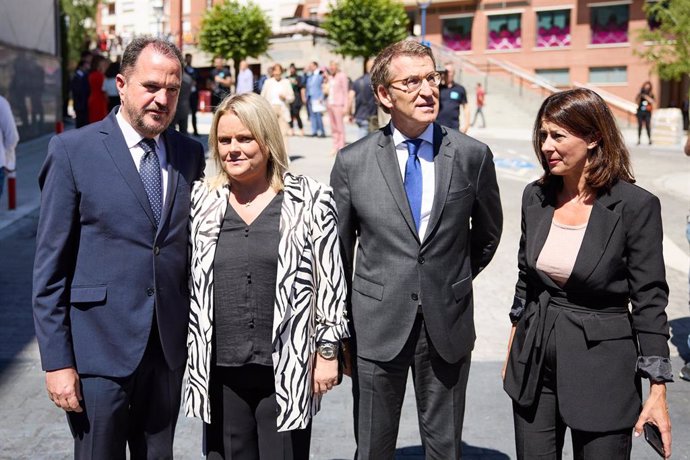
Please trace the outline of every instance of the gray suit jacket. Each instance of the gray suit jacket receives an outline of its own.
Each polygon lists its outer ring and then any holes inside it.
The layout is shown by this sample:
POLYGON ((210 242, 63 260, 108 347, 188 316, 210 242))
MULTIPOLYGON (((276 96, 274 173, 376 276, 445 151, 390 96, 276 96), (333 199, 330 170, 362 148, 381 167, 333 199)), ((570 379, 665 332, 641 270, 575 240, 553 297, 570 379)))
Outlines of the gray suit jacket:
POLYGON ((341 247, 349 288, 349 300, 358 357, 388 362, 401 351, 414 323, 418 308, 421 303, 428 334, 441 357, 448 362, 457 362, 472 350, 475 338, 473 318, 472 280, 491 260, 496 250, 502 230, 502 212, 492 155, 488 146, 457 131, 434 124, 435 195, 426 235, 422 241, 418 237, 406 196, 397 158, 390 125, 343 149, 336 160, 331 176, 338 212, 341 247), (356 256, 353 249, 359 243, 356 256))

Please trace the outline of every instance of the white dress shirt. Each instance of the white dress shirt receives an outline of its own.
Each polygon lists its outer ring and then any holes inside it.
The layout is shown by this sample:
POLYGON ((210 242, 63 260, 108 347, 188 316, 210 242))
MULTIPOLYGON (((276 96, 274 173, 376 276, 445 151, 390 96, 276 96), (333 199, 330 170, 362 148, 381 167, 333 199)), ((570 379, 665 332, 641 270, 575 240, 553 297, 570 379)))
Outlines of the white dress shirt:
MULTIPOLYGON (((117 110, 116 119, 121 130, 137 170, 140 170, 141 161, 145 153, 139 144, 143 137, 126 121, 122 115, 122 110, 117 110)), ((159 135, 154 137, 156 145, 156 153, 158 157, 161 168, 161 182, 163 198, 163 209, 164 209, 167 192, 168 173, 167 170, 167 158, 165 144, 159 135)))
MULTIPOLYGON (((419 233, 420 240, 424 239, 429 221, 434 199, 435 189, 435 174, 433 144, 433 124, 429 124, 427 128, 418 138, 423 140, 418 151, 422 174, 422 192, 421 213, 419 233)), ((400 170, 404 182, 406 164, 409 156, 406 140, 410 139, 397 130, 391 121, 392 133, 400 170)))
POLYGON ((15 170, 15 149, 19 139, 15 121, 9 102, 4 97, 0 96, 0 168, 5 167, 10 170, 15 170))

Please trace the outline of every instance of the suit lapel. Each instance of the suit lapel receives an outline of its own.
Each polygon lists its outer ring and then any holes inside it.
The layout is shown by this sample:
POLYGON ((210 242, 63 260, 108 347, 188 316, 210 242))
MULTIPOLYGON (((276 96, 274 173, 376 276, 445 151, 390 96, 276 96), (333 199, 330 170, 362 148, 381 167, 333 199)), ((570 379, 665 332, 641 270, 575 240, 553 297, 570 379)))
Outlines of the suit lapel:
POLYGON ((434 198, 431 212, 424 239, 424 245, 427 240, 427 236, 432 234, 435 226, 437 225, 445 205, 452 177, 454 152, 447 137, 439 125, 434 124, 433 144, 435 185, 434 198))
POLYGON ((526 242, 526 250, 527 264, 532 267, 536 267, 536 262, 548 236, 553 218, 555 208, 551 199, 545 197, 540 194, 538 201, 527 206, 525 210, 526 242))
POLYGON ((295 280, 299 273, 298 266, 302 256, 307 237, 306 233, 308 229, 306 223, 308 219, 307 213, 312 206, 311 199, 301 185, 305 182, 299 180, 287 172, 284 177, 284 193, 281 211, 279 233, 280 231, 276 285, 276 299, 274 305, 274 314, 272 340, 280 336, 283 320, 289 317, 286 313, 289 306, 295 280))
POLYGON ((383 132, 379 136, 379 149, 377 149, 376 156, 378 164, 384 179, 403 217, 411 231, 419 242, 419 238, 411 212, 400 171, 390 124, 384 128, 383 132))
POLYGON ((620 219, 620 215, 609 208, 621 201, 610 194, 602 194, 594 203, 591 212, 581 247, 575 261, 572 273, 568 281, 568 286, 573 282, 584 281, 589 277, 596 267, 601 259, 612 235, 620 219))
POLYGON ((116 122, 114 113, 111 113, 104 122, 104 129, 103 131, 106 135, 103 142, 105 147, 123 178, 126 183, 133 193, 154 227, 156 226, 155 219, 145 190, 139 173, 132 158, 123 136, 116 122))
POLYGON ((168 219, 175 200, 179 175, 180 156, 177 139, 169 137, 166 132, 162 135, 165 143, 167 159, 167 171, 168 179, 166 197, 161 218, 161 224, 158 228, 163 228, 163 224, 168 219))

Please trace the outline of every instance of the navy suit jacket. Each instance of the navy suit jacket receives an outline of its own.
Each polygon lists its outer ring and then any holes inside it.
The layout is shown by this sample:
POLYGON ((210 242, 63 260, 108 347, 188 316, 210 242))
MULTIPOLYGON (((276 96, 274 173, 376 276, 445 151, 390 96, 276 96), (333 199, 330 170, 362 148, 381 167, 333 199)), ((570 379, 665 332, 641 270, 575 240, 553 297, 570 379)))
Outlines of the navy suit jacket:
POLYGON ((151 331, 152 321, 156 318, 165 360, 172 370, 184 364, 186 357, 186 337, 189 313, 188 266, 188 221, 190 205, 190 184, 201 176, 205 164, 202 145, 170 129, 163 133, 168 159, 167 195, 160 223, 157 227, 140 177, 115 117, 116 107, 105 120, 56 136, 50 141, 47 157, 38 178, 42 193, 34 270, 33 307, 36 332, 44 371, 74 366, 79 373, 122 378, 132 374, 141 360, 151 331))

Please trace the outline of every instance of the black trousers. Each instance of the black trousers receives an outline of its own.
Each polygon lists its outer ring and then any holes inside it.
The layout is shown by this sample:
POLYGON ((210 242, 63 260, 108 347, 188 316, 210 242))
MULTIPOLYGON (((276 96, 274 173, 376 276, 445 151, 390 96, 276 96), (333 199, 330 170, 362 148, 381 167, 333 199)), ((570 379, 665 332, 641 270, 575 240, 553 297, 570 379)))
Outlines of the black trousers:
POLYGON ((651 122, 651 111, 644 111, 638 110, 637 114, 638 126, 638 144, 640 141, 643 126, 645 127, 648 139, 651 144, 651 130, 650 126, 651 122))
POLYGON ((448 460, 461 458, 461 438, 464 416, 466 389, 470 365, 470 354, 457 363, 448 363, 439 356, 428 337, 421 312, 417 317, 409 337, 400 354, 390 362, 371 361, 358 356, 353 371, 353 390, 358 459, 385 460, 394 458, 401 411, 409 370, 412 369, 418 413, 418 421, 426 459, 448 460))
POLYGON ((211 424, 204 425, 205 443, 205 451, 208 459, 255 460, 300 460, 309 458, 311 431, 311 423, 306 429, 281 432, 277 432, 277 405, 273 370, 271 366, 251 364, 239 367, 229 367, 213 366, 211 376, 211 424))
POLYGON ((80 374, 84 411, 80 413, 68 412, 67 417, 75 443, 75 459, 125 460, 128 443, 131 459, 173 459, 173 438, 181 401, 181 389, 184 367, 174 370, 169 369, 164 357, 154 316, 152 331, 142 361, 131 376, 124 378, 113 378, 80 374))
MULTIPOLYGON (((562 420, 558 405, 555 340, 551 332, 544 351, 544 364, 540 391, 536 401, 530 408, 523 408, 513 402, 513 408, 517 456, 518 460, 561 460, 567 424, 562 420)), ((630 460, 632 441, 632 427, 624 430, 600 433, 571 429, 574 458, 578 460, 630 460)))

